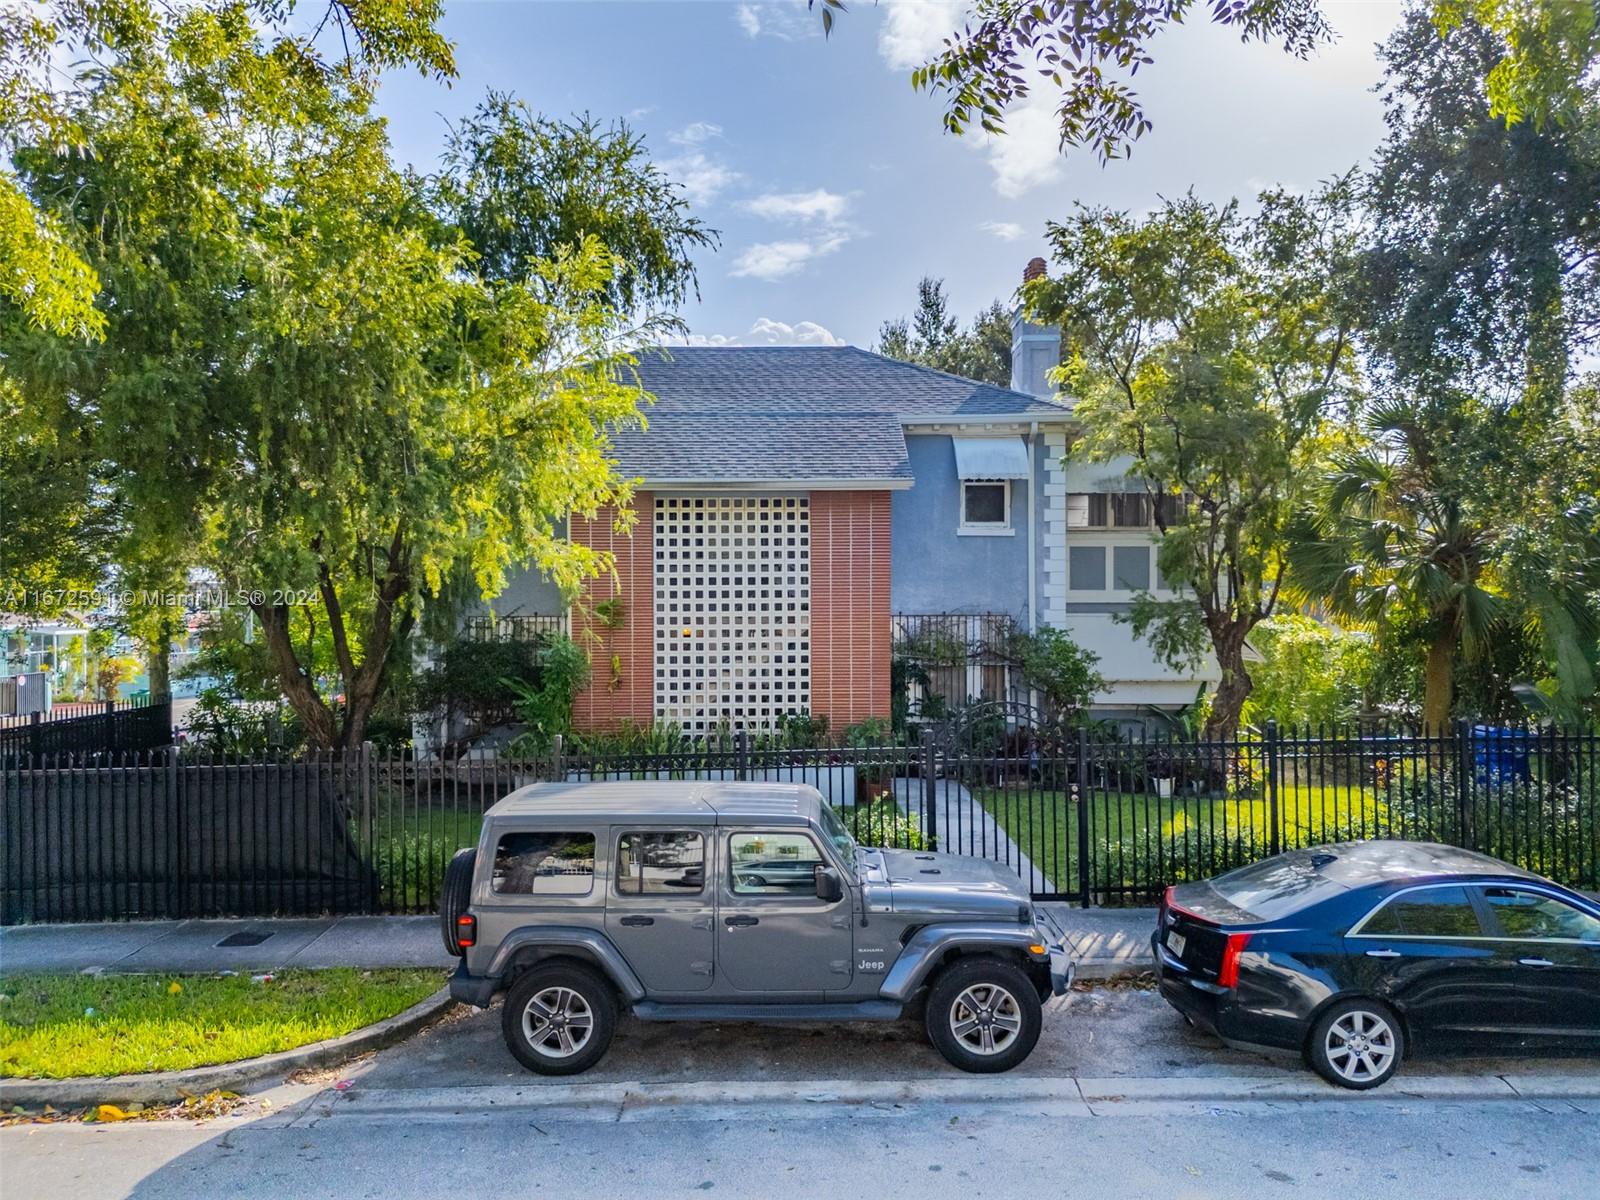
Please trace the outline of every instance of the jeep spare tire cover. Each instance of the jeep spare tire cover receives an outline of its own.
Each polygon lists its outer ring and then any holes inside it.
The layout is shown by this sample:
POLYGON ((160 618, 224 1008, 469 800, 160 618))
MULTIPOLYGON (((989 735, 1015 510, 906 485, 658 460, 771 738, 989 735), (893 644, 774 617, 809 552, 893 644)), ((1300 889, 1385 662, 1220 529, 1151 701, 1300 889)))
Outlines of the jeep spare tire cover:
POLYGON ((457 941, 457 919, 469 909, 477 849, 468 847, 458 850, 447 864, 442 883, 440 907, 441 930, 446 950, 459 958, 465 953, 457 941))

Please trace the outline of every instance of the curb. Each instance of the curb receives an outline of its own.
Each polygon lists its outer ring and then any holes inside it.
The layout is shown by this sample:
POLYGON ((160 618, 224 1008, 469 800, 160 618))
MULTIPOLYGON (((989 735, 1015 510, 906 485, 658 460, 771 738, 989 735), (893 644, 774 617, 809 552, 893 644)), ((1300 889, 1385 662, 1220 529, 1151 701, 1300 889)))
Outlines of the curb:
POLYGON ((234 1090, 267 1077, 303 1069, 333 1066, 359 1054, 389 1046, 422 1028, 455 1004, 445 987, 432 995, 392 1017, 341 1036, 251 1059, 181 1070, 114 1076, 52 1080, 11 1078, 0 1080, 0 1109, 48 1104, 63 1111, 103 1103, 165 1104, 183 1100, 184 1094, 203 1095, 214 1090, 234 1090))
POLYGON ((1043 1105, 1062 1115, 1101 1116, 1178 1106, 1328 1102, 1348 1105, 1493 1102, 1583 1101, 1600 1099, 1600 1075, 1548 1075, 1520 1077, 1413 1076, 1372 1091, 1349 1091, 1312 1078, 1243 1076, 1168 1078, 1114 1077, 1014 1077, 998 1087, 994 1079, 838 1080, 655 1083, 640 1081, 597 1084, 468 1085, 451 1087, 364 1089, 359 1085, 337 1096, 339 1113, 366 1118, 416 1120, 497 1117, 509 1110, 537 1110, 559 1119, 629 1122, 717 1109, 719 1119, 763 1119, 826 1116, 842 1107, 889 1109, 934 1105, 1043 1105))

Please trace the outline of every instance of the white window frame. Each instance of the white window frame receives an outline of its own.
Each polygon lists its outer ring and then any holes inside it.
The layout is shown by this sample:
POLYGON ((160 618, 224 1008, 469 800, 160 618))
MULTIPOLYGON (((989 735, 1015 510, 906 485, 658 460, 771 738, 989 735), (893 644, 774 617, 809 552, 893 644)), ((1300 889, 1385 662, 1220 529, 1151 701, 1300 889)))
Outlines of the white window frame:
POLYGON ((961 485, 958 534, 964 536, 1014 536, 1015 531, 1011 523, 1012 480, 961 480, 961 485), (1001 487, 1003 497, 1003 519, 999 522, 969 523, 966 518, 967 507, 966 502, 967 488, 974 487, 1001 487))

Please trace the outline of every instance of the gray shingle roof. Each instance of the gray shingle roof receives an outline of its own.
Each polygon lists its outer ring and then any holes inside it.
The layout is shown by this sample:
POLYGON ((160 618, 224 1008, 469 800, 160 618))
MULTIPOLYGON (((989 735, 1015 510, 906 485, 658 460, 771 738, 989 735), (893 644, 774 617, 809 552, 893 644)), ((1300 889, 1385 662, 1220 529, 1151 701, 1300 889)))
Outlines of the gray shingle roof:
POLYGON ((673 348, 642 353, 637 370, 644 386, 656 399, 646 411, 648 430, 622 431, 613 436, 622 473, 652 481, 694 482, 817 481, 909 481, 911 477, 901 420, 994 415, 1065 415, 1065 405, 886 358, 852 347, 673 348))

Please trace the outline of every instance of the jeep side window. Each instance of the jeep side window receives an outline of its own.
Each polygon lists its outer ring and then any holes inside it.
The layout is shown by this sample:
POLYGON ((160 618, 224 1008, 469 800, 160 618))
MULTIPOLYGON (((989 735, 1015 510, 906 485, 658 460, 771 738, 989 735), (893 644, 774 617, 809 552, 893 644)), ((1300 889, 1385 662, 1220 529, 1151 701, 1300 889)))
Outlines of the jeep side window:
POLYGON ((705 879, 704 841, 701 833, 688 831, 665 831, 661 832, 629 832, 621 835, 618 844, 615 872, 617 892, 627 895, 692 895, 703 891, 705 879))
POLYGON ((585 895, 592 890, 595 865, 595 835, 589 832, 553 832, 539 831, 504 834, 497 843, 491 885, 494 892, 501 894, 563 895, 585 895))
POLYGON ((816 895, 815 868, 825 864, 815 843, 805 833, 735 833, 729 840, 733 892, 742 895, 816 895))

